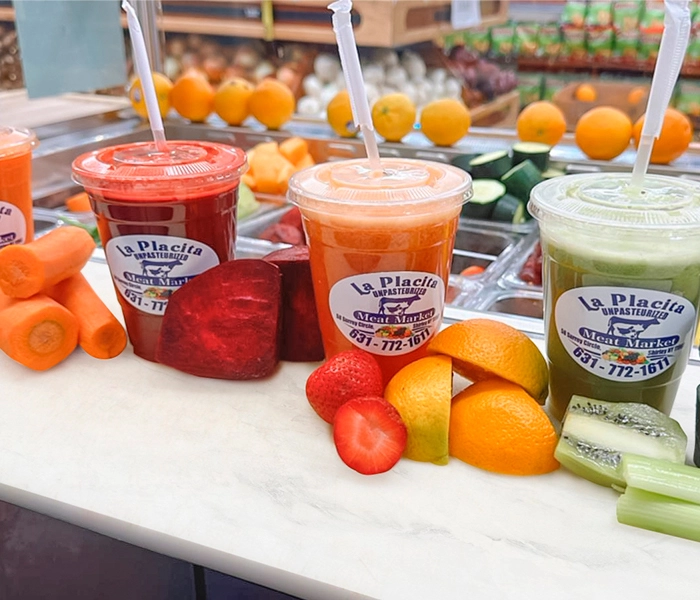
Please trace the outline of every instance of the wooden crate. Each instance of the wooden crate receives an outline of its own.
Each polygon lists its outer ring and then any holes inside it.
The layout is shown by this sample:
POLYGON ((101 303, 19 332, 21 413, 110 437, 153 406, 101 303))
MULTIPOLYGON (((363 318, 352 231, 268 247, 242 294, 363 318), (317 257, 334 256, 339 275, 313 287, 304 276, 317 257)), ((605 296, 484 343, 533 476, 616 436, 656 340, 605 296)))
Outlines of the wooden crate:
POLYGON ((518 91, 516 90, 502 95, 489 102, 470 109, 472 120, 472 125, 478 127, 514 128, 520 108, 520 96, 518 91))
MULTIPOLYGON (((329 44, 336 44, 331 24, 331 13, 327 8, 328 0, 272 0, 273 23, 266 25, 263 21, 263 2, 259 0, 200 0, 196 1, 163 0, 163 15, 160 25, 165 31, 219 35, 329 44)), ((360 46, 396 47, 435 39, 452 31, 450 20, 451 0, 355 0, 353 4, 353 19, 356 41, 360 46)), ((506 22, 509 0, 483 0, 481 4, 482 24, 486 26, 506 22)))
POLYGON ((647 104, 649 87, 632 82, 619 82, 603 80, 591 80, 585 81, 572 82, 554 95, 553 102, 561 109, 565 116, 568 130, 573 132, 580 117, 589 110, 598 106, 611 106, 617 108, 629 116, 633 123, 645 112, 647 104), (596 100, 592 102, 584 102, 576 99, 575 94, 578 87, 584 83, 591 86, 595 89, 597 96, 596 100), (642 87, 646 90, 640 100, 635 104, 631 104, 628 100, 628 96, 633 89, 642 87))

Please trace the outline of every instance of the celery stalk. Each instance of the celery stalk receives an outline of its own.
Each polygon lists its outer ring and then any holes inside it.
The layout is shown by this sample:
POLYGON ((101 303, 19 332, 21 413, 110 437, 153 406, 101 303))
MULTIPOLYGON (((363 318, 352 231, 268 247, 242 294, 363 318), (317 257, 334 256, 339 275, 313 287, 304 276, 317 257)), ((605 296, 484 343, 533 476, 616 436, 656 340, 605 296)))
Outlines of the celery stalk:
POLYGON ((700 468, 632 454, 623 454, 620 469, 627 486, 698 504, 700 504, 700 468))
POLYGON ((620 523, 700 542, 700 506, 695 504, 646 491, 628 487, 623 495, 619 497, 617 504, 617 518, 620 523))

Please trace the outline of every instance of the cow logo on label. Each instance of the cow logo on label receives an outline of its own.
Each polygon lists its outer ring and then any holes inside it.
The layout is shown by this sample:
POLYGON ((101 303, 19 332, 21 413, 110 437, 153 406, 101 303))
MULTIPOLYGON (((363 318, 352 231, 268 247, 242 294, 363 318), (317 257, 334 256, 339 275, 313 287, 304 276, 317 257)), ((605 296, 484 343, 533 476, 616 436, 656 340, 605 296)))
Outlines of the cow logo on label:
POLYGON ((0 200, 0 248, 13 244, 23 244, 26 240, 26 232, 27 226, 25 217, 21 210, 14 205, 0 200))
POLYGON ((329 295, 330 309, 336 324, 345 337, 355 345, 375 354, 386 355, 400 355, 413 351, 422 345, 433 335, 440 323, 444 302, 444 281, 432 273, 407 271, 409 272, 380 272, 353 276, 340 280, 333 285, 329 295))
POLYGON ((593 286, 569 290, 560 296, 555 306, 555 324, 560 340, 572 359, 589 372, 605 379, 617 381, 642 381, 657 376, 670 368, 684 350, 688 350, 696 313, 693 305, 686 298, 655 290, 593 286))
POLYGON ((105 250, 114 282, 121 295, 132 305, 140 310, 151 314, 162 315, 167 305, 168 298, 180 287, 197 275, 219 263, 218 257, 212 248, 195 240, 168 236, 128 235, 111 239, 107 244, 105 250))

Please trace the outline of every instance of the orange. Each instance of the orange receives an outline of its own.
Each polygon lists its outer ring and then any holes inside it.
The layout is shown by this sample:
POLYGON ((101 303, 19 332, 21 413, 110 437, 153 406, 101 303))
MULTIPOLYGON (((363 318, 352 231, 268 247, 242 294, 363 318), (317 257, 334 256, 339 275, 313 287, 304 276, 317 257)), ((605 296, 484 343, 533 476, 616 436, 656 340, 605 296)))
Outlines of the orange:
POLYGON ((471 124, 471 116, 467 107, 457 99, 447 98, 431 102, 422 109, 420 121, 422 132, 430 141, 439 146, 451 146, 466 135, 471 124))
POLYGON ((287 85, 275 79, 267 78, 260 82, 255 89, 249 100, 250 113, 261 123, 269 129, 278 129, 292 118, 295 108, 295 96, 287 85))
POLYGON ((575 94, 575 98, 580 101, 587 102, 594 102, 597 98, 597 93, 595 89, 592 85, 588 84, 582 84, 577 87, 575 94))
POLYGON ((473 382, 499 377, 518 385, 539 401, 544 401, 548 391, 548 369, 544 358, 538 348, 527 335, 508 325, 494 320, 477 318, 463 321, 449 326, 440 332, 429 342, 428 349, 429 353, 446 355, 452 357, 454 371, 473 382))
POLYGON ((327 106, 327 118, 328 122, 337 135, 344 137, 354 137, 357 133, 357 129, 354 124, 354 119, 349 94, 347 90, 342 90, 336 94, 327 106))
POLYGON ((517 133, 520 140, 526 142, 538 142, 552 146, 557 144, 561 139, 566 131, 566 123, 564 115, 560 109, 552 103, 547 101, 537 101, 526 106, 518 117, 516 125, 517 133))
MULTIPOLYGON (((160 113, 164 119, 171 108, 170 95, 173 85, 169 78, 162 74, 157 72, 153 72, 152 77, 153 81, 160 113)), ((135 78, 132 83, 129 89, 129 98, 132 104, 134 111, 142 118, 147 119, 148 117, 144 96, 139 78, 135 78)))
POLYGON ((557 435, 551 422, 540 406, 519 386, 500 379, 492 379, 471 385, 454 397, 451 410, 449 434, 449 449, 450 455, 476 467, 497 473, 515 475, 535 475, 547 473, 557 469, 559 465, 553 454, 557 444, 557 435))
POLYGON ((403 455, 412 460, 431 462, 441 465, 448 464, 448 434, 452 393, 452 361, 447 356, 429 356, 410 363, 397 372, 392 378, 385 389, 384 398, 398 410, 407 429, 407 443, 403 455))
POLYGON ((618 109, 607 106, 601 106, 592 109, 582 115, 576 126, 575 133, 575 139, 578 146, 589 158, 596 160, 610 160, 621 154, 629 145, 632 132, 632 123, 628 116, 618 109))
MULTIPOLYGON (((669 108, 666 112, 659 138, 655 140, 650 161, 655 164, 668 164, 682 155, 687 149, 692 141, 693 127, 687 116, 675 109, 669 108)), ((638 148, 644 121, 644 115, 634 124, 633 133, 635 146, 638 148)))
POLYGON ((181 116, 194 122, 204 122, 213 109, 215 91, 204 76, 191 72, 177 79, 170 93, 170 101, 172 106, 181 116))
POLYGON ((413 127, 416 117, 416 107, 409 97, 401 93, 393 93, 384 96, 375 102, 372 108, 372 119, 374 127, 379 134, 387 141, 392 142, 399 142, 413 127))
POLYGON ((629 91, 627 100, 629 104, 635 106, 643 100, 647 93, 647 88, 642 86, 638 86, 629 91))
POLYGON ((253 93, 254 87, 251 83, 244 79, 240 78, 233 78, 221 84, 215 93, 213 108, 217 115, 229 125, 240 125, 250 115, 249 104, 249 100, 253 93))

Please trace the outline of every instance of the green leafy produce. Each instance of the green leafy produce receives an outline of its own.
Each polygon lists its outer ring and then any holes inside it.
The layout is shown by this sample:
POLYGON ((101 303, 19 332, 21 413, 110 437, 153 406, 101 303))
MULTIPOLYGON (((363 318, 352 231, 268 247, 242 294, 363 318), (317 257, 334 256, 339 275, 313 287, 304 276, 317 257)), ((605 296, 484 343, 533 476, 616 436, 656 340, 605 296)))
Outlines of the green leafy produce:
POLYGON ((98 229, 96 224, 86 224, 76 219, 71 218, 66 216, 60 216, 59 220, 63 225, 67 225, 79 227, 86 230, 92 237, 96 243, 98 247, 101 247, 101 242, 98 229))

